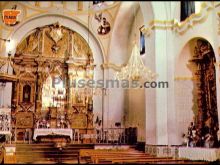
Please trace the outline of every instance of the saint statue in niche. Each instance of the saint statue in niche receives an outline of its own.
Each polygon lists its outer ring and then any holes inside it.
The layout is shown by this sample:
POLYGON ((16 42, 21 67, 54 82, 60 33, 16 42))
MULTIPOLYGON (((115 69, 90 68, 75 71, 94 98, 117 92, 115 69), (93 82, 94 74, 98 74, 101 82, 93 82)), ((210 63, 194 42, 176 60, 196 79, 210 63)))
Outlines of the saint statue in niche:
POLYGON ((30 101, 31 87, 29 85, 25 85, 23 88, 23 102, 30 102, 30 101))

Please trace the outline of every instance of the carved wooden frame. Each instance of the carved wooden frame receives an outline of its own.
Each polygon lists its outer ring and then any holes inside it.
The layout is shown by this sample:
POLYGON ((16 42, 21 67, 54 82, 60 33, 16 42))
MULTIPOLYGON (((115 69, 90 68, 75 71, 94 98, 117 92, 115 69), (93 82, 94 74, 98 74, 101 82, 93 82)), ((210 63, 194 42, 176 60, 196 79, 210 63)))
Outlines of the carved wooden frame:
POLYGON ((32 112, 17 112, 16 115, 16 128, 26 128, 24 129, 29 128, 33 128, 34 126, 34 113, 32 112))

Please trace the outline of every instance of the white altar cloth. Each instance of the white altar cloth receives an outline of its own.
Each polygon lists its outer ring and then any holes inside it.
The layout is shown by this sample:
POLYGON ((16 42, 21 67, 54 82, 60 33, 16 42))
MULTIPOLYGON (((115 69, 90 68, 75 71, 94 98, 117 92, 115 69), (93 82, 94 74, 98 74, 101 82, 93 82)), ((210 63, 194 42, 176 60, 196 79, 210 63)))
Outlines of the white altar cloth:
POLYGON ((208 148, 192 147, 180 147, 179 150, 179 156, 180 158, 184 158, 192 160, 198 160, 213 161, 217 161, 215 160, 220 159, 220 149, 216 148, 208 148))
POLYGON ((69 136, 72 141, 73 137, 73 133, 72 129, 62 129, 56 128, 52 129, 48 128, 50 129, 38 128, 40 129, 36 129, 35 128, 34 133, 33 139, 36 140, 38 136, 42 136, 53 135, 62 135, 69 136))

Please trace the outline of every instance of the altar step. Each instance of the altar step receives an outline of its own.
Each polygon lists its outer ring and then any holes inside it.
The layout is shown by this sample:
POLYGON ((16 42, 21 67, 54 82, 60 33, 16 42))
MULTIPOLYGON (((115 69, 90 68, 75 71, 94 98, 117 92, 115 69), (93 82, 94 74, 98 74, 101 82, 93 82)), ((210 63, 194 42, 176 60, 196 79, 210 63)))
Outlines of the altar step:
POLYGON ((46 164, 65 163, 77 164, 78 162, 78 158, 79 150, 82 149, 94 149, 94 145, 92 144, 69 144, 61 151, 57 148, 55 147, 53 143, 41 143, 37 144, 16 144, 16 156, 17 164, 37 164, 42 164, 42 163, 46 164))

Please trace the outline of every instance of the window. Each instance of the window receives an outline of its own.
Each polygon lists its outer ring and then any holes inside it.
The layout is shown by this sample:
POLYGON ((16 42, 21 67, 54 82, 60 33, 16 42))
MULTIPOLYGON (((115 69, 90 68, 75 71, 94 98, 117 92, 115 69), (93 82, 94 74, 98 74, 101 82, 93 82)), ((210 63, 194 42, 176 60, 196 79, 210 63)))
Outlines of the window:
POLYGON ((145 37, 141 30, 140 31, 140 55, 144 55, 145 53, 145 37))
POLYGON ((93 1, 93 5, 95 5, 103 3, 105 1, 93 1))
POLYGON ((181 1, 181 16, 180 20, 183 21, 192 14, 195 13, 195 1, 181 1))

